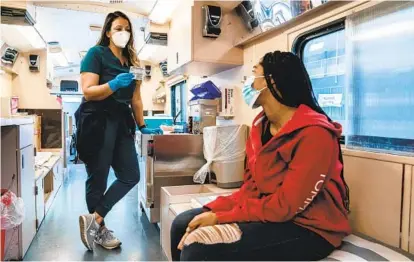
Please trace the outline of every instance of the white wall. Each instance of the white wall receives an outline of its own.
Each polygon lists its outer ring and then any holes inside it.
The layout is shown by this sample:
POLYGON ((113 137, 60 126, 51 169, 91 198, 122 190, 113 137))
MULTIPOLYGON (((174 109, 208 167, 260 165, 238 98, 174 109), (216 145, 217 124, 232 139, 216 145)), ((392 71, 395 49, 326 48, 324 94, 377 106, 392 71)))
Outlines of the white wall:
POLYGON ((4 72, 5 73, 0 74, 0 97, 11 97, 12 95, 12 75, 8 73, 4 72))
POLYGON ((49 94, 49 90, 46 85, 46 75, 47 55, 46 50, 27 53, 21 53, 15 63, 18 63, 18 75, 12 79, 12 94, 19 97, 19 108, 26 109, 60 109, 61 105, 57 101, 55 96, 49 94), (40 68, 39 72, 29 72, 29 54, 37 54, 40 58, 40 68))
MULTIPOLYGON (((163 76, 161 71, 158 65, 151 64, 152 68, 151 74, 151 78, 148 80, 144 80, 141 86, 141 95, 143 103, 144 109, 145 110, 157 110, 157 111, 166 109, 164 104, 154 104, 152 100, 153 95, 156 93, 156 90, 160 84, 160 81, 163 80, 163 76)), ((142 62, 142 68, 143 66, 149 63, 142 62)))

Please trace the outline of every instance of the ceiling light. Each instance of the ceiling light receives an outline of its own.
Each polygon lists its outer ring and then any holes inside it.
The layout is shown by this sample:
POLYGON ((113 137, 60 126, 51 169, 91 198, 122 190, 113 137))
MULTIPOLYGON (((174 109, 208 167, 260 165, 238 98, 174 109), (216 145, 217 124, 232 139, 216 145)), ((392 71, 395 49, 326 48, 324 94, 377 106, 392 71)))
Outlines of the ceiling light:
POLYGON ((153 23, 160 24, 164 24, 170 21, 173 13, 179 4, 180 4, 181 0, 158 0, 155 4, 148 17, 153 23))

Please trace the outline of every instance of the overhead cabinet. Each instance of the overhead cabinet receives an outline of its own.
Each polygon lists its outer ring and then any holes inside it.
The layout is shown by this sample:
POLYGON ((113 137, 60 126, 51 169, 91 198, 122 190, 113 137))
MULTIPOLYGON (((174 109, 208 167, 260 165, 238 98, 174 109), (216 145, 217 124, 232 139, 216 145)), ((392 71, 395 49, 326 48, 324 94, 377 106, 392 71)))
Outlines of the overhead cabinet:
POLYGON ((207 76, 212 75, 243 65, 243 49, 234 46, 234 41, 241 30, 243 25, 235 12, 225 7, 222 8, 221 23, 221 32, 217 38, 203 37, 204 15, 203 6, 208 5, 220 6, 220 2, 192 1, 184 1, 173 14, 170 24, 170 30, 168 36, 168 72, 171 74, 185 74, 199 76, 207 76))

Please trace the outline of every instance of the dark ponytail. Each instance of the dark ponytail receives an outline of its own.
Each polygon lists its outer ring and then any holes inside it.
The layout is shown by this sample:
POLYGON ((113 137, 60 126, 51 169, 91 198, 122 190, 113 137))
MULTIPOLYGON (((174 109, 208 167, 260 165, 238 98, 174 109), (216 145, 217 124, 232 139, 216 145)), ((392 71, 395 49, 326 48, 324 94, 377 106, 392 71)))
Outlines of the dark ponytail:
MULTIPOLYGON (((263 67, 267 85, 273 96, 282 104, 291 107, 298 108, 302 103, 315 111, 326 116, 331 123, 332 121, 319 105, 313 91, 311 82, 305 66, 298 56, 289 52, 284 52, 277 51, 265 54, 261 63, 263 67), (278 87, 276 91, 275 85, 278 87)), ((338 157, 343 167, 340 175, 346 189, 346 194, 342 196, 343 200, 343 204, 347 211, 350 212, 349 203, 350 205, 349 188, 344 177, 344 169, 342 152, 339 139, 338 138, 339 155, 338 157)))

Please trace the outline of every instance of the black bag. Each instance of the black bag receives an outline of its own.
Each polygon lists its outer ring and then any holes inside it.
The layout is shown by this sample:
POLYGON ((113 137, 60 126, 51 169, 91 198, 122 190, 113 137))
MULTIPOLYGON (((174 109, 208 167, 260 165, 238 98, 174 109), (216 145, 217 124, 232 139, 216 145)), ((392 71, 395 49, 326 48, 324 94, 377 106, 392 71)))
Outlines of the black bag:
POLYGON ((107 117, 107 113, 102 107, 99 103, 93 103, 87 102, 81 104, 78 109, 75 113, 75 120, 77 129, 76 132, 76 149, 79 155, 79 159, 85 163, 88 163, 94 159, 98 154, 103 144, 104 140, 107 117))

